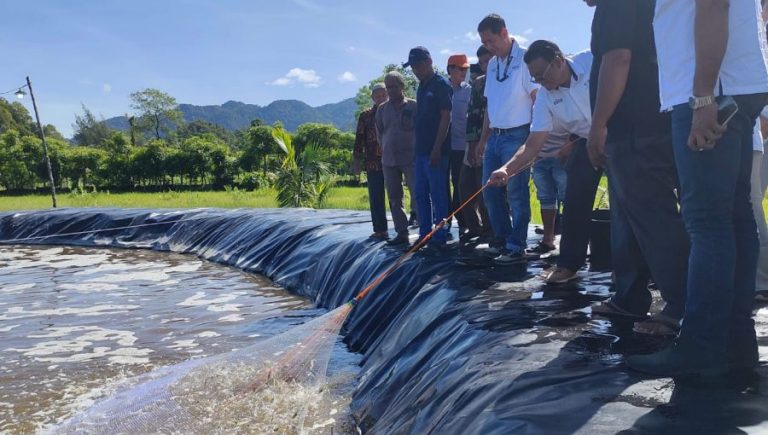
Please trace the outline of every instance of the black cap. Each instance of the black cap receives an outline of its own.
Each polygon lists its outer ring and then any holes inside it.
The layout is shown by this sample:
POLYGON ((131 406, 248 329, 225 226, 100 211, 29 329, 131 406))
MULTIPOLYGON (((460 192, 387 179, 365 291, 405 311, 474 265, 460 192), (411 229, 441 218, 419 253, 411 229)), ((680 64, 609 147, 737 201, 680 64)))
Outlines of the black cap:
POLYGON ((416 63, 426 60, 431 60, 431 56, 429 52, 426 48, 422 46, 418 46, 410 50, 407 62, 403 64, 403 67, 406 68, 416 63))

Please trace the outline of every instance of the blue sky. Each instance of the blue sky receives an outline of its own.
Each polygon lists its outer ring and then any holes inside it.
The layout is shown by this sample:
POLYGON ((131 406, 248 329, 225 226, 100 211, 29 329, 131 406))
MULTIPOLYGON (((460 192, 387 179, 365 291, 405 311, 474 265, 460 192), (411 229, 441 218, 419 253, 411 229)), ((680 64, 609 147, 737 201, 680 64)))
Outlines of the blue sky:
MULTIPOLYGON (((479 0, 471 2, 430 1, 310 0, 70 0, 4 0, 0 8, 5 24, 0 48, 5 60, 0 72, 0 93, 22 84, 26 75, 31 75, 43 122, 53 124, 68 137, 74 117, 83 103, 96 114, 110 117, 130 112, 129 93, 152 86, 173 95, 180 103, 221 104, 229 100, 265 105, 276 99, 299 99, 313 105, 336 102, 354 95, 360 86, 378 75, 385 64, 405 61, 409 48, 418 44, 429 48, 437 64, 443 65, 451 52, 473 54, 480 43, 475 31, 479 19, 493 11, 505 17, 510 32, 530 42, 543 38, 556 40, 567 53, 588 48, 592 10, 580 0, 479 0)), ((28 97, 22 101, 31 110, 28 97)))

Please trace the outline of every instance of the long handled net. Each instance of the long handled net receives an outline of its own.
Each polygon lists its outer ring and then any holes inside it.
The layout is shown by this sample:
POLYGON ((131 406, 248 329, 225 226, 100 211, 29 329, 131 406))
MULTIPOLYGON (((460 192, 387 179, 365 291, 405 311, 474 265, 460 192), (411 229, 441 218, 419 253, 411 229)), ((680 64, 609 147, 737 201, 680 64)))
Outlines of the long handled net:
POLYGON ((458 213, 470 203, 491 184, 486 183, 402 255, 347 303, 326 314, 286 332, 239 350, 211 357, 192 360, 153 371, 127 380, 113 387, 112 393, 94 405, 57 426, 49 428, 47 432, 57 434, 200 433, 311 433, 314 429, 304 422, 321 419, 319 404, 328 399, 326 376, 330 356, 342 325, 356 305, 422 247, 458 213))

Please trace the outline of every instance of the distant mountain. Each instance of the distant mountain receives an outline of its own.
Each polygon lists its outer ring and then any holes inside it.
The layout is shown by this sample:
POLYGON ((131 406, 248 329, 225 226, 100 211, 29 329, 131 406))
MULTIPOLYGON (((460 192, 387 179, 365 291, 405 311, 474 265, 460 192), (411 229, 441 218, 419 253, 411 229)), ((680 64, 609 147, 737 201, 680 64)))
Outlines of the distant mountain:
MULTIPOLYGON (((221 126, 230 131, 241 129, 249 126, 251 121, 258 118, 270 125, 277 121, 281 122, 288 131, 295 131, 299 125, 310 122, 325 123, 331 124, 344 131, 353 131, 355 127, 355 118, 356 104, 354 98, 349 98, 338 103, 328 104, 316 107, 312 107, 301 101, 295 100, 277 100, 264 107, 230 100, 222 105, 199 106, 188 104, 180 104, 179 108, 183 114, 185 121, 204 120, 221 126)), ((127 131, 129 127, 126 116, 120 116, 107 119, 106 123, 110 128, 127 131)))

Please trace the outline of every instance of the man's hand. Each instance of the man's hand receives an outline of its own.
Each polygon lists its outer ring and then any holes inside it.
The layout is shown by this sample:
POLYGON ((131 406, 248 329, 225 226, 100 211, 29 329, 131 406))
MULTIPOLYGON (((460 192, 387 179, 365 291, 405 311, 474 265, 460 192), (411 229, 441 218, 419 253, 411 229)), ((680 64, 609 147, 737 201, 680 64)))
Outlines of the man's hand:
POLYGON ((467 162, 470 167, 476 167, 478 162, 477 157, 477 153, 476 151, 478 147, 478 142, 470 142, 466 144, 468 148, 467 150, 466 157, 467 162))
POLYGON ((717 118, 717 104, 710 104, 694 110, 690 134, 687 143, 690 149, 697 151, 703 151, 712 149, 716 144, 726 130, 725 126, 719 124, 717 118))
POLYGON ((593 123, 587 143, 587 148, 590 160, 595 169, 604 168, 606 163, 605 146, 607 131, 606 127, 595 126, 593 123))
POLYGON ((430 166, 435 167, 439 166, 441 158, 441 148, 437 148, 432 150, 430 157, 430 166))
POLYGON ((352 171, 355 176, 359 176, 362 171, 362 163, 360 159, 355 158, 352 162, 352 171))
POLYGON ((484 157, 485 144, 481 143, 480 142, 476 148, 475 147, 476 154, 475 159, 476 157, 476 162, 478 165, 482 165, 484 157))
POLYGON ((564 145, 558 152, 557 157, 561 163, 561 164, 565 165, 567 162, 572 151, 574 144, 574 142, 569 142, 564 145))
POLYGON ((489 178, 489 183, 496 186, 500 187, 505 185, 508 181, 509 177, 506 171, 506 167, 502 167, 492 172, 489 178))

